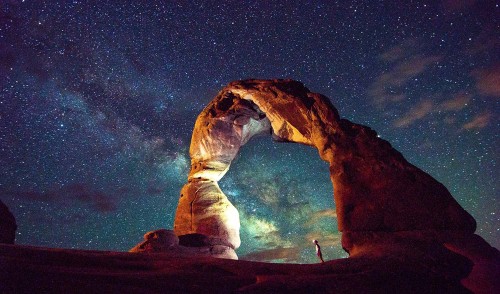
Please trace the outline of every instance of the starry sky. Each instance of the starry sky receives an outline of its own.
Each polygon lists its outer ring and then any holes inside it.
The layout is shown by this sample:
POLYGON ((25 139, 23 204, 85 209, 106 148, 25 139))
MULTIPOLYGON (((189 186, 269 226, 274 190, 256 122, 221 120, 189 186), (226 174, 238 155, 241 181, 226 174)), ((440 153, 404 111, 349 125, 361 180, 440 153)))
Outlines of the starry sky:
MULTIPOLYGON (((374 129, 410 161, 446 185, 457 201, 474 216, 478 223, 477 233, 500 249, 500 222, 498 148, 499 144, 500 50, 499 5, 492 1, 186 1, 26 1, 2 0, 0 6, 0 197, 15 215, 18 225, 17 244, 65 248, 126 251, 142 240, 144 232, 160 228, 172 228, 179 192, 186 179, 190 161, 188 153, 191 133, 197 115, 224 85, 234 80, 249 78, 290 78, 301 81, 312 91, 327 95, 343 117, 374 129)), ((242 245, 237 252, 241 259, 275 262, 317 263, 312 238, 320 241, 325 259, 347 257, 341 248, 327 164, 319 159, 317 151, 307 146, 273 142, 270 137, 258 137, 245 146, 219 185, 240 212, 242 245)))

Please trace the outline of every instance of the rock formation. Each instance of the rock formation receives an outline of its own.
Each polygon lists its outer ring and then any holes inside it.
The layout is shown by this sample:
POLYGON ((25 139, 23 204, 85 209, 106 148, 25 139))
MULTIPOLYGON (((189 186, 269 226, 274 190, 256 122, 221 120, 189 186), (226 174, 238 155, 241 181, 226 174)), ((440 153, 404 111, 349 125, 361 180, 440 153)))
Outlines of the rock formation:
POLYGON ((172 230, 160 229, 153 231, 147 232, 144 236, 144 241, 140 243, 128 251, 131 252, 159 252, 166 251, 168 248, 179 245, 179 240, 172 230))
MULTIPOLYGON (((240 246, 238 213, 216 183, 226 172, 239 150, 252 136, 262 133, 272 134, 277 140, 301 143, 317 148, 321 158, 330 164, 330 174, 333 185, 339 230, 345 233, 378 231, 382 232, 426 230, 456 230, 471 233, 475 231, 475 221, 453 198, 445 187, 426 173, 409 163, 386 141, 377 137, 376 132, 367 127, 340 118, 338 112, 325 96, 311 92, 299 82, 288 80, 246 80, 233 82, 226 86, 202 112, 197 119, 193 132, 190 150, 192 164, 187 183, 182 190, 175 219, 174 230, 180 236, 196 233, 205 235, 233 248, 240 246)), ((343 242, 347 251, 351 251, 351 243, 343 242)))
MULTIPOLYGON (((126 292, 155 293, 168 291, 178 293, 440 293, 500 293, 500 252, 474 233, 475 220, 458 205, 446 188, 424 172, 409 163, 385 141, 377 137, 375 132, 366 127, 342 119, 326 97, 311 92, 300 83, 288 80, 249 80, 234 82, 225 87, 197 118, 190 149, 192 164, 187 183, 182 189, 173 230, 159 230, 146 233, 143 241, 130 251, 162 254, 148 254, 39 248, 28 246, 0 244, 0 293, 67 293, 72 291, 117 293, 126 292), (269 133, 277 140, 303 143, 317 148, 320 156, 330 164, 330 171, 343 246, 349 253, 349 258, 328 261, 320 264, 278 264, 231 260, 237 258, 234 250, 240 245, 238 213, 216 183, 225 173, 240 147, 253 136, 261 133, 269 133)), ((8 227, 9 236, 13 236, 12 222, 5 222, 6 210, 0 201, 0 233, 8 227)))
POLYGON ((193 234, 184 236, 183 242, 189 246, 180 245, 179 239, 175 233, 171 230, 163 229, 147 232, 144 236, 144 240, 128 251, 132 253, 164 253, 175 254, 179 256, 192 257, 205 257, 209 256, 213 257, 229 259, 237 259, 237 255, 233 249, 227 246, 215 244, 209 247, 204 244, 208 244, 206 236, 199 234, 193 234))
MULTIPOLYGON (((378 137, 376 132, 367 127, 343 119, 327 97, 310 91, 301 83, 291 80, 244 80, 233 82, 221 90, 198 117, 193 131, 190 149, 191 165, 187 183, 182 189, 174 223, 174 230, 183 245, 183 240, 196 240, 197 246, 225 246, 234 250, 240 246, 238 213, 218 186, 217 181, 223 177, 240 148, 253 136, 267 132, 277 140, 305 144, 316 148, 321 158, 329 163, 339 229, 342 233, 342 245, 352 258, 383 258, 387 260, 403 260, 410 263, 422 263, 427 270, 443 273, 442 279, 464 284, 469 290, 485 289, 484 285, 476 286, 477 276, 491 286, 495 279, 490 273, 498 273, 499 252, 474 233, 476 226, 475 220, 454 199, 444 185, 410 163, 386 141, 378 137)), ((192 246, 186 241, 185 245, 192 246)))
POLYGON ((14 244, 15 238, 15 234, 17 226, 15 219, 13 215, 9 210, 7 206, 0 200, 0 243, 14 244))

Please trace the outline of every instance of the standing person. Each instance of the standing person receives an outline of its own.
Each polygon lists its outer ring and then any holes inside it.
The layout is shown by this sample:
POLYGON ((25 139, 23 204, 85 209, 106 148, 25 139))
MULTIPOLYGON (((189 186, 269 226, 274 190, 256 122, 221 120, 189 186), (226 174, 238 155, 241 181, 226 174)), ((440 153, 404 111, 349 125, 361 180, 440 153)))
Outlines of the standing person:
POLYGON ((324 261, 322 255, 321 248, 317 240, 313 240, 314 245, 315 243, 316 249, 316 253, 318 257, 321 261, 323 263, 324 261))

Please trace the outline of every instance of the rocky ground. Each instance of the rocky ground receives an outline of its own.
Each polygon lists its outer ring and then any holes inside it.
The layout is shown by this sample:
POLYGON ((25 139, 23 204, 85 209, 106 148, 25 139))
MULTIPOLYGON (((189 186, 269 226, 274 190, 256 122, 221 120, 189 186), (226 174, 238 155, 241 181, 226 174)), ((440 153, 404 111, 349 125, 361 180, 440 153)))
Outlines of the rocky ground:
POLYGON ((488 250, 494 255, 484 261, 481 270, 471 271, 475 267, 481 266, 465 259, 458 263, 452 262, 452 258, 430 261, 426 259, 387 254, 379 256, 361 256, 329 261, 322 264, 275 264, 216 258, 205 255, 191 254, 174 249, 164 253, 134 253, 56 249, 0 244, 0 293, 187 293, 364 293, 472 293, 499 293, 500 286, 496 277, 500 276, 498 250, 487 246, 480 251, 488 250))

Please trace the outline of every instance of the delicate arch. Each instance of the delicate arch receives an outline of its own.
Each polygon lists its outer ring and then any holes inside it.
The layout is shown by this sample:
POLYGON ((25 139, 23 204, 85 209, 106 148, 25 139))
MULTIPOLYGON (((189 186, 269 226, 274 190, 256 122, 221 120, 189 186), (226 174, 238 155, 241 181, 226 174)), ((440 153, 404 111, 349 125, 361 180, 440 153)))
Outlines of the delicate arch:
POLYGON ((200 114, 196 121, 190 146, 191 166, 187 184, 182 188, 174 223, 174 231, 179 236, 181 244, 193 246, 207 246, 222 245, 235 249, 240 245, 238 212, 220 189, 217 182, 223 177, 241 147, 254 135, 268 133, 278 140, 300 143, 316 147, 320 157, 330 164, 330 177, 333 183, 339 230, 343 233, 343 246, 348 252, 352 246, 345 236, 347 232, 423 230, 427 229, 475 231, 475 221, 466 211, 462 209, 443 185, 421 170, 407 162, 388 142, 377 137, 376 132, 367 127, 340 118, 338 112, 327 97, 309 91, 302 83, 292 80, 245 80, 233 82, 221 90, 200 114))

